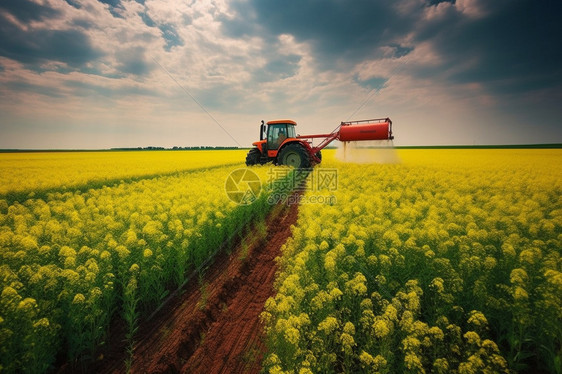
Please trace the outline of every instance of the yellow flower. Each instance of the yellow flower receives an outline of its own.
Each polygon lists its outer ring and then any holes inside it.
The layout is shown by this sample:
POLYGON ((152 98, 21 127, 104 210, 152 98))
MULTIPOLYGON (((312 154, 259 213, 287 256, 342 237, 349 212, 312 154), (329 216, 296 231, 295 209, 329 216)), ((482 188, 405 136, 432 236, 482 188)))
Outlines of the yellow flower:
POLYGON ((411 370, 415 370, 420 373, 425 373, 422 362, 416 353, 409 351, 408 351, 405 356, 404 358, 404 362, 407 369, 411 370))
POLYGON ((562 290, 562 272, 561 272, 551 269, 547 270, 546 269, 545 276, 549 283, 557 287, 558 287, 558 289, 562 290))
POLYGON ((360 306, 361 310, 372 310, 373 308, 373 304, 371 300, 367 298, 366 298, 361 301, 360 306))
POLYGON ((310 303, 310 306, 313 311, 321 310, 325 307, 325 303, 331 300, 331 296, 327 292, 322 290, 317 293, 312 299, 310 303))
POLYGON ((323 331, 324 331, 326 335, 330 334, 338 328, 339 324, 336 318, 330 316, 325 318, 322 322, 320 322, 318 326, 318 330, 323 331))
POLYGON ((277 302, 277 311, 280 313, 286 313, 290 311, 294 302, 294 300, 292 296, 283 296, 280 301, 277 302))
POLYGON ((36 330, 40 330, 49 328, 50 324, 48 319, 46 318, 41 318, 33 324, 33 328, 36 330))
POLYGON ((511 271, 510 278, 510 282, 513 284, 519 285, 523 285, 528 282, 529 278, 526 271, 525 270, 520 268, 516 268, 511 271))
POLYGON ((409 336, 402 340, 402 346, 404 351, 416 351, 420 348, 421 344, 420 340, 412 336, 409 336))
POLYGON ((449 373, 449 364, 446 358, 439 358, 434 361, 433 366, 434 372, 441 374, 449 373))
POLYGON ((540 250, 534 248, 532 249, 528 249, 524 250, 519 254, 519 258, 522 263, 525 263, 531 265, 535 264, 540 258, 541 254, 540 250))
POLYGON ((436 340, 443 341, 444 339, 444 334, 442 330, 438 327, 436 326, 432 326, 434 327, 429 328, 428 333, 436 340))
POLYGON ((472 331, 468 331, 463 335, 464 337, 470 345, 480 346, 480 337, 476 332, 472 331))
POLYGON ((59 252, 59 256, 66 257, 76 257, 76 253, 77 254, 75 250, 67 246, 62 246, 59 252))
POLYGON ((355 333, 355 326, 350 322, 346 322, 344 325, 343 331, 348 334, 350 335, 354 335, 355 333))
POLYGON ((486 318, 482 312, 475 310, 474 310, 470 312, 470 316, 467 322, 472 325, 480 328, 485 327, 487 326, 488 322, 486 318))
POLYGON ((488 354, 497 353, 499 353, 499 349, 496 343, 491 340, 487 339, 486 338, 483 342, 482 340, 482 348, 486 350, 488 354))
POLYGON ((74 257, 68 256, 70 257, 66 257, 64 261, 64 267, 67 269, 71 269, 76 267, 76 258, 74 257))
POLYGON ((339 299, 343 294, 343 292, 336 287, 330 291, 330 297, 335 300, 339 299))
POLYGON ((72 302, 74 304, 81 304, 85 302, 85 296, 83 294, 79 293, 77 293, 74 298, 72 302))
POLYGON ((286 372, 282 370, 281 366, 279 365, 275 365, 269 368, 269 373, 272 374, 285 374, 286 372))
POLYGON ((513 258, 517 255, 516 254, 514 247, 510 244, 508 243, 504 243, 501 248, 502 249, 502 253, 505 257, 509 258, 513 258))
POLYGON ((359 360, 366 366, 370 366, 373 364, 374 360, 374 358, 368 353, 364 351, 363 350, 359 356, 359 360))
POLYGON ((385 319, 382 319, 378 317, 376 317, 374 324, 373 322, 374 335, 377 337, 382 339, 390 334, 391 330, 389 326, 389 322, 385 319))
POLYGON ((367 291, 366 281, 366 277, 361 273, 356 273, 355 277, 351 280, 347 282, 346 283, 346 287, 355 295, 361 296, 366 295, 367 291))
POLYGON ((434 278, 430 284, 430 288, 432 288, 435 292, 440 293, 444 292, 444 281, 442 278, 438 277, 436 278, 434 278))
POLYGON ((394 305, 390 304, 385 308, 385 311, 383 315, 383 317, 390 321, 395 322, 399 321, 398 320, 398 312, 394 305))
POLYGON ((526 290, 519 286, 515 287, 513 294, 514 299, 517 301, 525 301, 527 300, 529 296, 526 290))
POLYGON ((299 329, 298 331, 295 327, 290 327, 285 330, 284 335, 285 339, 290 343, 294 345, 297 345, 299 341, 300 337, 299 329))
POLYGON ((268 355, 264 362, 265 365, 268 366, 277 365, 281 364, 281 362, 277 354, 273 353, 272 353, 268 355))
POLYGON ((122 245, 119 245, 115 247, 115 251, 116 251, 118 255, 121 260, 125 260, 130 254, 130 252, 127 248, 122 245))
POLYGON ((342 351, 346 352, 347 354, 351 354, 353 348, 356 344, 354 338, 350 334, 343 332, 340 336, 340 341, 342 345, 342 351))
POLYGON ((17 307, 17 313, 19 314, 26 315, 30 315, 34 316, 36 314, 37 310, 37 303, 35 299, 31 298, 24 298, 24 299, 20 301, 17 307))

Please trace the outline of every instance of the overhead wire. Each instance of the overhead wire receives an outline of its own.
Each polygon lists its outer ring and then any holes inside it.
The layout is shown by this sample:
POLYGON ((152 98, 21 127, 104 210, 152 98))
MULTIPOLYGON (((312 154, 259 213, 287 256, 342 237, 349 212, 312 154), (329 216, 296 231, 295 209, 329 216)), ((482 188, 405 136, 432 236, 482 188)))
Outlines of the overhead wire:
POLYGON ((186 94, 206 113, 225 133, 241 148, 241 144, 228 132, 210 112, 190 93, 190 91, 185 88, 169 71, 154 58, 153 57, 154 62, 164 70, 167 74, 186 94))

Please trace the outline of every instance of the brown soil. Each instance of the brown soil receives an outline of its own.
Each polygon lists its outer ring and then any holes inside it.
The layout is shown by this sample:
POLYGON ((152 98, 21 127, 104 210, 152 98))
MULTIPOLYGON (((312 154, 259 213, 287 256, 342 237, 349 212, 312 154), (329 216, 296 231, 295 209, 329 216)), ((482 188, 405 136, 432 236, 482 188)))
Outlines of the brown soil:
MULTIPOLYGON (((206 271, 202 280, 195 279, 186 287, 185 292, 172 298, 153 319, 141 325, 137 337, 131 369, 131 373, 259 373, 265 349, 263 328, 259 316, 268 297, 272 296, 276 267, 275 258, 280 255, 280 248, 291 234, 291 225, 295 223, 298 215, 298 204, 287 206, 278 205, 266 221, 266 233, 260 234, 258 229, 254 229, 230 254, 224 253, 218 256, 213 265, 206 271)), ((125 372, 125 355, 122 351, 118 354, 108 354, 101 366, 94 369, 98 372, 119 373, 125 372)))

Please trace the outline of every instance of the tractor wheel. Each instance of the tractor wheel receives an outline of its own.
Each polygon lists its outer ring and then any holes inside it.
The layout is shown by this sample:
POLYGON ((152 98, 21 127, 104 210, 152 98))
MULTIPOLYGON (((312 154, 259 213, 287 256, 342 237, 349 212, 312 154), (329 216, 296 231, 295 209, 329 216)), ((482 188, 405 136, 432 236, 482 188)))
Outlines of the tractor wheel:
POLYGON ((261 153, 258 148, 252 148, 248 153, 246 159, 246 165, 249 166, 260 164, 261 154, 261 153))
POLYGON ((309 168, 311 164, 310 157, 306 149, 301 145, 297 143, 293 143, 286 146, 280 151, 280 155, 278 157, 278 163, 284 165, 291 166, 295 168, 309 168))

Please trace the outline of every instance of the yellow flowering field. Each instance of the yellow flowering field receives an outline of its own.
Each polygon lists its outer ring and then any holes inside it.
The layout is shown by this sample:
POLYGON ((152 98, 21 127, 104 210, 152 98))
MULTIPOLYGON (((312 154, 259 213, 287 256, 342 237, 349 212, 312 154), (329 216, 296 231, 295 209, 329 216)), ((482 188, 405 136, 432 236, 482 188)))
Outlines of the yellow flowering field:
MULTIPOLYGON (((222 245, 235 238, 240 228, 252 221, 263 221, 270 207, 267 198, 277 187, 275 181, 268 185, 270 166, 252 168, 264 185, 257 200, 246 206, 230 201, 225 191, 225 182, 232 171, 243 167, 243 157, 225 159, 224 151, 202 152, 169 153, 147 152, 138 155, 150 168, 135 167, 131 153, 124 152, 114 153, 112 157, 122 167, 129 165, 131 170, 116 168, 100 171, 99 178, 125 177, 127 172, 141 173, 149 170, 150 177, 126 180, 95 188, 67 190, 60 185, 41 196, 12 200, 0 197, 0 372, 44 372, 51 369, 57 355, 64 357, 73 365, 81 365, 91 360, 99 345, 106 341, 110 322, 117 317, 124 322, 128 331, 127 338, 131 343, 140 316, 146 316, 158 307, 170 292, 185 282, 187 276, 200 268, 222 245), (189 168, 193 166, 214 168, 166 174, 175 168, 189 168), (180 155, 179 159, 171 163, 166 162, 168 155, 180 155), (234 166, 216 166, 227 161, 236 162, 234 166), (163 176, 153 176, 159 169, 163 176), (190 154, 196 159, 183 159, 190 154), (121 155, 128 160, 119 161, 121 155)), ((21 183, 33 186, 35 175, 30 161, 26 159, 24 170, 30 172, 21 183)), ((84 154, 80 153, 74 164, 69 163, 69 175, 78 176, 84 154)), ((49 161, 42 160, 38 169, 44 171, 52 167, 49 161)), ((76 177, 79 183, 87 183, 93 179, 76 177)), ((104 157, 109 159, 109 153, 95 153, 104 157)), ((39 172, 37 179, 47 177, 39 172)))
POLYGON ((26 153, 0 153, 0 196, 16 192, 33 192, 56 188, 67 188, 84 185, 95 182, 101 183, 110 181, 150 175, 159 175, 181 171, 205 168, 230 164, 239 164, 245 157, 246 150, 224 150, 212 151, 200 150, 178 151, 166 151, 115 151, 81 152, 48 152, 26 153))
POLYGON ((321 167, 337 169, 338 183, 336 190, 308 190, 304 196, 321 195, 326 199, 310 199, 306 201, 327 201, 331 204, 302 204, 292 238, 284 245, 276 287, 277 293, 267 301, 262 317, 266 327, 269 351, 263 363, 266 371, 272 373, 457 373, 562 372, 562 150, 399 150, 400 164, 354 164, 339 162, 327 151, 321 167))

